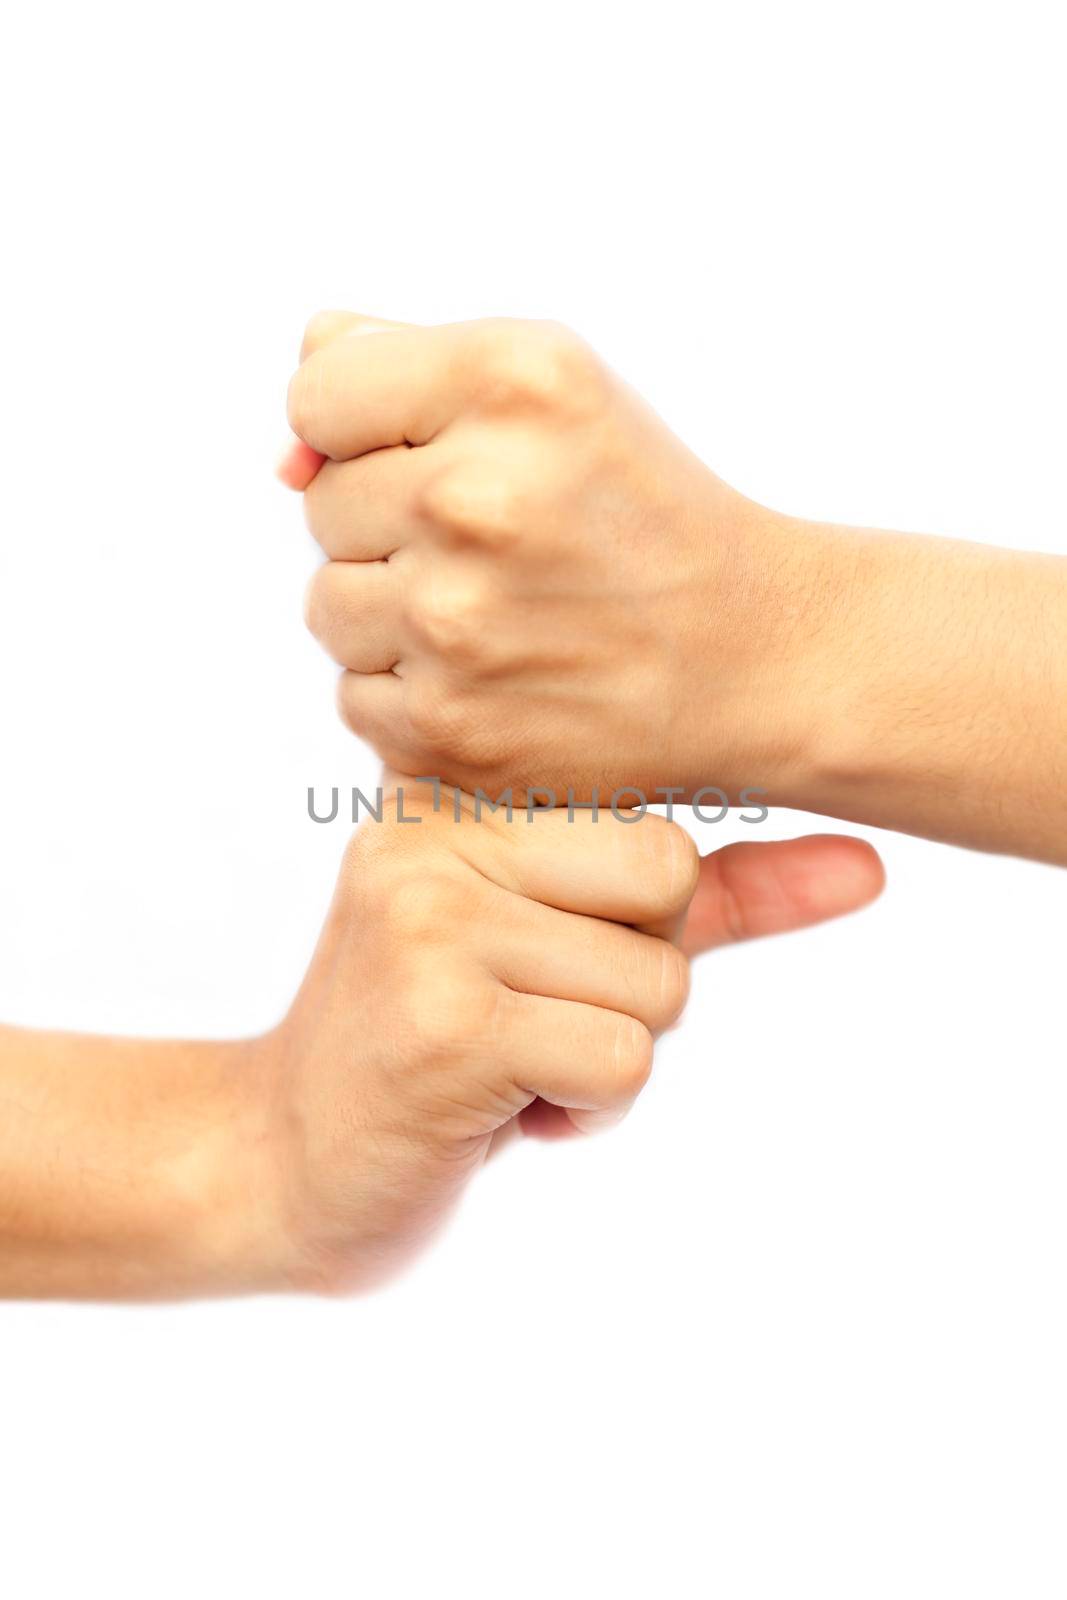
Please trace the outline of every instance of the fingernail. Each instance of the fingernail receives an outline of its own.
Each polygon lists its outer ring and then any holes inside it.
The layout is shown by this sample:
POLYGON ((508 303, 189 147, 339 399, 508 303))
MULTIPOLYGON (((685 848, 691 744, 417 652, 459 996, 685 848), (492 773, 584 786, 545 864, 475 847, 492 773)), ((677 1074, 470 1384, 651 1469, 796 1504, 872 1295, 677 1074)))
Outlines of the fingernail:
POLYGON ((285 447, 279 456, 275 468, 275 475, 286 486, 298 491, 304 490, 313 479, 325 459, 323 455, 314 450, 300 439, 292 439, 285 447))

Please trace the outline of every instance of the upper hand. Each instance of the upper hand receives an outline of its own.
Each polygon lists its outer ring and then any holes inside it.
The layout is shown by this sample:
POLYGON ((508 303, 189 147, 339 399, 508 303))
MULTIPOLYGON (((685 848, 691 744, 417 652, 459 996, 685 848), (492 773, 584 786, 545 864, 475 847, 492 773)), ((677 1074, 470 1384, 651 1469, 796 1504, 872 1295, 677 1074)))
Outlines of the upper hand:
POLYGON ((635 784, 652 799, 656 786, 772 786, 796 738, 785 712, 795 698, 795 678, 784 670, 800 606, 785 596, 797 584, 794 542, 775 519, 719 481, 579 338, 555 324, 500 320, 418 328, 328 312, 312 320, 289 395, 289 420, 301 443, 282 475, 302 488, 310 528, 329 558, 311 583, 306 610, 311 630, 343 668, 339 705, 348 724, 402 770, 433 773, 469 789, 510 784, 605 792, 635 784))

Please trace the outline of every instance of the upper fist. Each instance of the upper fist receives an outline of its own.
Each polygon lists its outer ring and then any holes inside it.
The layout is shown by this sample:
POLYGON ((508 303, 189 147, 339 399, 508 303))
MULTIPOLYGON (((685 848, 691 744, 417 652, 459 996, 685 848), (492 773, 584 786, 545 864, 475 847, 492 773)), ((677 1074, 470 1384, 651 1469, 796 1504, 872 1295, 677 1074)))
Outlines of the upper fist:
MULTIPOLYGON (((289 422, 304 446, 302 472, 308 525, 329 559, 310 585, 306 613, 311 631, 343 668, 339 701, 345 721, 400 770, 430 773, 465 787, 571 787, 581 796, 637 785, 652 799, 656 786, 768 783, 780 749, 772 689, 779 679, 774 621, 757 614, 764 594, 751 572, 768 553, 769 517, 717 480, 579 338, 554 323, 496 320, 419 329, 328 312, 312 320, 289 394, 289 422)), ((780 574, 785 563, 774 556, 765 567, 780 574)))

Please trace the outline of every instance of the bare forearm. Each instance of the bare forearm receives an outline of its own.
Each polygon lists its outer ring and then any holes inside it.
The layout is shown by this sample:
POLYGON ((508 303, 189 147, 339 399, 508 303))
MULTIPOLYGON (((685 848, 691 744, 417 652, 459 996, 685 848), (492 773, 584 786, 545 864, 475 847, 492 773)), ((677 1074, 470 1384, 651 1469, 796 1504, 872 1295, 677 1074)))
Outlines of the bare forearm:
POLYGON ((418 330, 330 312, 312 320, 289 392, 290 419, 301 444, 284 476, 305 490, 308 523, 329 559, 309 593, 308 623, 345 671, 339 700, 345 721, 405 772, 436 772, 469 790, 518 782, 591 795, 593 790, 764 786, 769 801, 988 848, 1065 862, 1064 742, 1067 737, 1067 560, 801 522, 756 505, 720 480, 574 335, 550 324, 497 320, 418 330), (382 478, 380 450, 414 438, 431 412, 443 424, 382 478), (401 550, 407 563, 402 583, 381 564, 401 550))
POLYGON ((267 1275, 269 1189, 260 1181, 267 1130, 262 1098, 248 1091, 260 1067, 256 1044, 126 1040, 0 1028, 0 1294, 22 1297, 144 1298, 260 1287, 267 1275))
POLYGON ((829 603, 811 655, 806 753, 790 802, 807 809, 980 848, 1067 864, 1067 558, 1002 550, 953 540, 799 525, 797 536, 813 540, 833 577, 827 586, 829 603))

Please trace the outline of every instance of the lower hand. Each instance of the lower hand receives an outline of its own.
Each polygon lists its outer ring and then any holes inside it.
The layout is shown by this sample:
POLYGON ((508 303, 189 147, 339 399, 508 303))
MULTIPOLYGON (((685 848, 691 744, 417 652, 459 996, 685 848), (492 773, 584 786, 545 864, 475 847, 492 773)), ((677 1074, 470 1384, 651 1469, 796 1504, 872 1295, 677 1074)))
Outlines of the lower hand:
POLYGON ((248 1080, 273 1109, 270 1168, 283 1240, 280 1270, 286 1283, 333 1290, 370 1284, 402 1264, 440 1224, 496 1139, 517 1124, 538 1134, 585 1133, 619 1120, 648 1079, 655 1036, 680 1014, 688 988, 686 956, 734 939, 781 931, 854 909, 882 887, 879 858, 859 840, 827 838, 731 846, 700 862, 687 833, 653 814, 633 823, 562 811, 475 818, 469 798, 456 824, 447 790, 435 814, 427 785, 405 785, 404 814, 422 821, 403 825, 388 804, 382 824, 365 823, 349 846, 329 917, 311 967, 287 1019, 259 1045, 263 1070, 248 1080))

